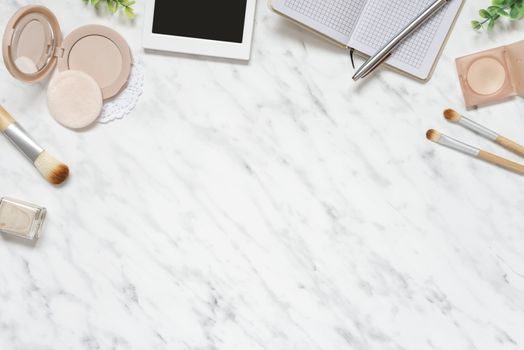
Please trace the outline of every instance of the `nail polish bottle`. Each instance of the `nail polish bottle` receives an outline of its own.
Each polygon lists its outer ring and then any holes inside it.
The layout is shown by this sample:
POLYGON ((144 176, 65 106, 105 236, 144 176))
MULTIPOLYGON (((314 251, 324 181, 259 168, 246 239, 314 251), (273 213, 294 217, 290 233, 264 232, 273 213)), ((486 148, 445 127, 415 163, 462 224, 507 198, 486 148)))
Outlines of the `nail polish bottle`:
POLYGON ((2 198, 0 201, 0 232, 30 240, 38 240, 46 215, 46 209, 32 204, 17 200, 8 198, 2 198))

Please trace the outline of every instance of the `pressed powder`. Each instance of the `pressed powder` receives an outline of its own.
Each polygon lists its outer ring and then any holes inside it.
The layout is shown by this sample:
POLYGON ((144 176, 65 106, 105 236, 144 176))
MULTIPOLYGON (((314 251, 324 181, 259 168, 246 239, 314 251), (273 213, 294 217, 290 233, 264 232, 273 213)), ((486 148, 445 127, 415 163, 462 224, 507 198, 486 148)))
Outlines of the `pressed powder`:
POLYGON ((512 44, 494 48, 457 58, 456 61, 457 69, 465 103, 468 108, 500 102, 517 95, 524 96, 524 41, 519 41, 512 44))
POLYGON ((132 61, 131 53, 128 45, 121 35, 110 28, 98 25, 88 25, 76 29, 65 38, 62 46, 64 51, 61 58, 58 59, 57 65, 60 72, 71 70, 81 71, 91 76, 97 83, 102 91, 102 95, 104 100, 110 99, 119 93, 126 85, 131 71, 132 61))
POLYGON ((500 90, 504 84, 506 79, 506 71, 503 65, 497 60, 493 58, 482 58, 475 61, 470 67, 468 71, 467 78, 468 83, 475 92, 482 95, 488 95, 493 94, 500 90))
POLYGON ((82 38, 74 44, 69 54, 68 64, 70 69, 82 71, 94 78, 102 89, 114 83, 118 78, 122 69, 122 57, 119 48, 109 39, 103 36, 97 35, 91 35, 82 38))
POLYGON ((46 216, 46 209, 29 203, 7 198, 2 198, 0 201, 0 232, 27 239, 34 240, 38 239, 44 221, 46 216))

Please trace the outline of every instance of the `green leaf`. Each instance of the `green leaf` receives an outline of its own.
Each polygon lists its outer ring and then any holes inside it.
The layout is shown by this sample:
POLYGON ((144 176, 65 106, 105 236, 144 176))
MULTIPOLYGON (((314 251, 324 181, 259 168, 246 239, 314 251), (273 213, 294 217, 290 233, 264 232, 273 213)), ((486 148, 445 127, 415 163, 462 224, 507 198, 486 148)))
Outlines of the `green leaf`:
POLYGON ((136 16, 132 7, 136 2, 135 0, 82 0, 85 4, 90 4, 94 7, 104 2, 109 12, 114 14, 123 9, 123 10, 128 18, 131 19, 135 18, 136 16))
POLYGON ((479 12, 480 17, 487 19, 491 18, 491 14, 486 10, 485 9, 481 9, 479 12))
POLYGON ((511 19, 516 20, 522 18, 524 14, 524 2, 518 2, 512 7, 510 12, 509 14, 511 19))
POLYGON ((473 29, 478 30, 479 30, 483 27, 482 26, 481 22, 477 21, 478 20, 473 20, 472 22, 471 20, 471 25, 473 29))
POLYGON ((506 12, 504 8, 497 6, 491 6, 486 10, 492 15, 509 16, 509 13, 506 12))
POLYGON ((136 16, 132 8, 130 7, 125 7, 125 12, 128 18, 130 19, 134 19, 136 16))
POLYGON ((500 17, 506 17, 513 21, 524 18, 524 0, 491 0, 492 5, 484 9, 479 10, 480 21, 471 21, 471 27, 477 30, 483 28, 485 23, 487 31, 493 31, 500 17))
POLYGON ((516 20, 514 19, 518 19, 519 15, 519 11, 517 7, 512 7, 509 13, 511 19, 516 20))
POLYGON ((492 19, 488 22, 488 31, 491 32, 493 31, 496 21, 492 19))

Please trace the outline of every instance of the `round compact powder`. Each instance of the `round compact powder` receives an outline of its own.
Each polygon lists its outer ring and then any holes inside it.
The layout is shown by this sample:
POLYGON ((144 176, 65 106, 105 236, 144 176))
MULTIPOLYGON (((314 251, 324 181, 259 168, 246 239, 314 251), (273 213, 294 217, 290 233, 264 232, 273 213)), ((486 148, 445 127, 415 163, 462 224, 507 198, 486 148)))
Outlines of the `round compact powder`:
POLYGON ((506 80, 506 72, 504 66, 497 60, 493 58, 482 58, 475 61, 468 70, 467 79, 469 85, 473 91, 481 95, 490 95, 495 93, 501 89, 506 80))
POLYGON ((47 94, 49 110, 55 119, 61 124, 72 129, 79 129, 87 127, 95 121, 100 114, 103 105, 102 92, 96 81, 91 77, 85 73, 79 71, 69 70, 57 74, 51 81, 49 85, 47 94))
POLYGON ((82 38, 75 43, 70 52, 68 58, 69 68, 75 70, 79 70, 88 74, 95 79, 102 89, 114 83, 122 72, 122 56, 119 49, 112 40, 100 35, 90 35, 82 38))

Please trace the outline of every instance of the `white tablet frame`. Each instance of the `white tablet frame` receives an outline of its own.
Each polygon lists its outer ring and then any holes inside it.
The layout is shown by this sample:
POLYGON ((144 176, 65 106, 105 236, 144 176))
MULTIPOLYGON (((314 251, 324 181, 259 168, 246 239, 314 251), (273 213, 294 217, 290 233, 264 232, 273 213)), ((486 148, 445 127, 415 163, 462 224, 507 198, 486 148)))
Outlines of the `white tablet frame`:
POLYGON ((143 41, 143 47, 146 49, 175 52, 182 53, 235 59, 242 60, 249 60, 251 55, 251 51, 256 5, 256 0, 247 0, 243 39, 243 43, 236 43, 211 40, 167 35, 153 33, 153 23, 155 4, 155 0, 146 1, 146 11, 144 24, 143 41))

